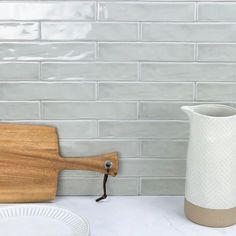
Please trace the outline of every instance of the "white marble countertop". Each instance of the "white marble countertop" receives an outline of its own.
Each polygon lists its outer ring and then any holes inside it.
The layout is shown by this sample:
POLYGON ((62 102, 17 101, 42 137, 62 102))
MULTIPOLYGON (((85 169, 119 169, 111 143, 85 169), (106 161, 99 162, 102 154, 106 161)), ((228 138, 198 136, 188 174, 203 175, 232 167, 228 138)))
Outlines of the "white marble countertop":
POLYGON ((183 212, 183 197, 144 197, 139 196, 131 197, 127 196, 121 197, 109 197, 106 201, 98 203, 94 201, 96 197, 83 197, 80 196, 76 197, 59 197, 51 204, 63 206, 87 218, 90 224, 91 232, 91 236, 171 236, 216 236, 225 235, 236 236, 236 225, 225 228, 211 228, 197 225, 186 219, 183 212))

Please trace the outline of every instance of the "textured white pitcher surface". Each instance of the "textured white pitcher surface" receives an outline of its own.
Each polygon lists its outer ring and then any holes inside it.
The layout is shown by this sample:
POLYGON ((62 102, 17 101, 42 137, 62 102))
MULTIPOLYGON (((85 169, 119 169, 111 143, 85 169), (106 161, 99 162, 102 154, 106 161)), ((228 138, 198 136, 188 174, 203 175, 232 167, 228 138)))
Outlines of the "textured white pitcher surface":
POLYGON ((185 212, 188 218, 197 223, 210 226, 223 227, 236 223, 236 109, 229 106, 213 104, 204 104, 206 105, 187 106, 183 106, 182 110, 186 112, 190 121, 190 135, 187 159, 186 183, 185 192, 185 212))

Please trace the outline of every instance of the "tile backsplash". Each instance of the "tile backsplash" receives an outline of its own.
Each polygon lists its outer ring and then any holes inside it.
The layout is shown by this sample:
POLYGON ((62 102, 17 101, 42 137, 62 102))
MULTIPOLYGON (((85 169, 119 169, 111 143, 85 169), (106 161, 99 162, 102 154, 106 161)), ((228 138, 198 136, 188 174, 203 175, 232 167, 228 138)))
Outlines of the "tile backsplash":
MULTIPOLYGON (((78 0, 70 1, 61 0, 55 1, 18 0, 14 1, 0 1, 0 121, 40 124, 50 124, 57 127, 60 139, 61 151, 64 156, 76 156, 93 155, 113 151, 120 151, 120 172, 118 176, 109 180, 109 193, 116 195, 170 195, 183 194, 184 188, 185 164, 189 127, 187 118, 180 109, 181 105, 211 102, 226 103, 235 106, 236 92, 236 2, 213 0, 158 0, 148 1, 144 0, 124 1, 110 0, 82 1, 78 0)), ((78 195, 101 194, 102 188, 102 175, 87 171, 65 171, 61 174, 58 195, 78 195)))

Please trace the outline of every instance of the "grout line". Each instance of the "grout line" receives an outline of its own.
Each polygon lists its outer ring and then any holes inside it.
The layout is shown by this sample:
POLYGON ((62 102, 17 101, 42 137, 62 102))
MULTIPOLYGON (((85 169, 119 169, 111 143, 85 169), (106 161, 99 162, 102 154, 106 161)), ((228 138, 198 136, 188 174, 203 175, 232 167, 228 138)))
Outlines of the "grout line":
MULTIPOLYGON (((115 64, 113 65, 120 64, 136 64, 140 61, 104 61, 102 60, 96 61, 85 61, 87 60, 81 61, 57 61, 53 60, 47 61, 12 61, 7 61, 3 60, 2 62, 0 59, 0 63, 3 64, 11 63, 18 64, 35 64, 39 63, 56 64, 101 64, 115 64)), ((231 64, 235 65, 236 63, 235 61, 230 62, 220 61, 147 61, 143 60, 145 61, 141 61, 140 62, 141 66, 143 64, 190 64, 188 65, 195 64, 212 64, 216 65, 221 64, 227 64, 225 65, 231 64)))
MULTIPOLYGON (((42 101, 44 102, 51 103, 121 103, 125 104, 127 103, 136 104, 137 102, 144 103, 154 103, 159 104, 164 102, 170 104, 190 104, 194 103, 192 101, 176 100, 171 101, 157 100, 153 100, 131 101, 106 101, 100 100, 102 101, 86 100, 50 100, 46 99, 42 101)), ((0 100, 0 103, 9 102, 27 102, 25 103, 37 102, 37 100, 33 101, 29 101, 21 100, 23 101, 15 100, 8 100, 10 101, 4 100, 0 100)), ((221 100, 222 103, 226 103, 229 101, 221 100)), ((199 101, 198 103, 204 103, 199 101)), ((214 101, 210 103, 216 103, 214 101)), ((156 118, 155 120, 157 120, 156 118)))
MULTIPOLYGON (((138 45, 142 44, 159 45, 157 44, 164 45, 162 44, 177 45, 184 45, 192 44, 196 41, 192 40, 171 40, 170 38, 166 38, 166 41, 162 40, 154 39, 150 40, 148 39, 144 40, 138 39, 137 40, 133 39, 118 39, 112 38, 110 39, 96 39, 100 41, 98 43, 107 44, 138 44, 138 45)), ((9 39, 0 39, 0 43, 21 44, 25 44, 29 43, 38 45, 37 44, 39 43, 46 44, 50 43, 53 44, 60 44, 58 43, 65 44, 92 44, 98 42, 94 39, 86 38, 88 39, 73 39, 67 38, 69 39, 41 39, 43 40, 35 39, 19 39, 15 40, 9 39)), ((214 39, 216 40, 201 40, 200 39, 199 44, 212 44, 225 45, 229 44, 230 45, 236 45, 235 40, 218 40, 214 39)))
MULTIPOLYGON (((160 84, 180 84, 178 83, 186 84, 190 84, 194 81, 173 81, 175 82, 169 81, 144 81, 134 80, 132 81, 99 81, 99 83, 108 84, 143 84, 141 83, 148 84, 153 84, 151 85, 160 84)), ((96 80, 92 81, 83 81, 79 80, 75 81, 74 80, 68 81, 65 80, 61 81, 62 80, 52 81, 45 80, 41 81, 35 80, 28 81, 29 80, 23 82, 26 83, 31 84, 29 83, 38 84, 44 83, 47 84, 95 84, 96 80)), ((22 81, 17 80, 9 81, 5 80, 7 81, 0 81, 0 85, 2 83, 7 83, 11 84, 12 83, 22 83, 22 81)), ((231 83, 234 81, 227 81, 229 82, 224 82, 227 83, 231 83)), ((217 82, 215 81, 211 82, 213 83, 217 82)), ((206 82, 204 81, 199 81, 202 82, 206 82)), ((219 81, 222 82, 224 81, 219 81)))
POLYGON ((97 80, 95 83, 95 91, 94 89, 95 97, 95 101, 93 102, 99 102, 100 104, 99 97, 99 83, 97 80))
POLYGON ((196 18, 196 23, 200 23, 199 18, 199 2, 196 2, 196 12, 195 10, 196 18))
POLYGON ((138 22, 138 40, 141 41, 142 41, 142 22, 138 22))
POLYGON ((39 81, 43 81, 42 78, 42 62, 39 62, 38 67, 39 67, 38 70, 39 81))
MULTIPOLYGON (((235 102, 235 99, 215 99, 202 99, 197 101, 199 102, 197 103, 203 103, 207 102, 210 103, 214 103, 212 104, 219 102, 224 103, 235 102)), ((5 100, 1 100, 1 102, 37 102, 38 100, 39 99, 29 100, 25 100, 27 99, 21 100, 9 100, 3 99, 5 100)), ((167 121, 184 121, 180 119, 173 120, 167 119, 169 120, 157 119, 150 119, 148 120, 139 120, 140 122, 143 121, 160 121, 158 122, 167 121)), ((152 103, 156 102, 167 103, 171 102, 168 100, 148 100, 148 102, 152 103)), ((68 100, 57 100, 57 102, 77 102, 78 100, 72 100, 74 101, 68 100)), ((189 100, 184 101, 184 103, 193 103, 193 98, 192 98, 189 100)), ((124 120, 120 120, 121 121, 137 121, 137 118, 136 120, 130 119, 122 119, 124 120)), ((119 120, 113 119, 113 120, 106 119, 102 121, 119 121, 119 120)), ((120 101, 113 101, 116 102, 124 102, 126 101, 122 100, 120 101)), ((174 102, 182 102, 182 100, 177 100, 174 102)), ((86 100, 87 102, 91 101, 95 101, 93 100, 86 100)), ((66 119, 72 121, 76 119, 66 119)), ((136 100, 132 100, 132 102, 134 102, 138 101, 136 100)), ((81 102, 85 102, 81 100, 80 100, 81 102)), ((130 100, 126 102, 130 102, 131 102, 130 100)), ((44 100, 47 101, 49 100, 44 100)), ((90 120, 92 120, 91 118, 90 120)))
POLYGON ((59 81, 41 80, 43 81, 35 80, 24 80, 26 81, 17 80, 13 81, 15 80, 10 81, 8 80, 4 81, 6 80, 2 80, 1 79, 0 84, 3 83, 9 83, 9 84, 13 83, 13 84, 17 83, 21 83, 36 84, 45 84, 43 83, 48 84, 95 84, 93 83, 97 81, 80 81, 82 80, 74 81, 75 80, 67 81, 65 80, 61 81, 57 80, 59 81))
MULTIPOLYGON (((65 22, 74 23, 86 23, 90 22, 105 23, 136 23, 139 21, 135 20, 99 20, 95 21, 95 16, 92 20, 92 18, 88 20, 89 19, 81 19, 75 20, 71 19, 69 20, 65 19, 61 20, 61 19, 51 20, 49 19, 45 20, 41 19, 28 19, 30 20, 24 19, 25 20, 10 19, 0 20, 0 23, 4 23, 7 22, 11 23, 15 22, 16 23, 27 22, 25 23, 37 22, 48 23, 46 22, 52 23, 57 22, 61 23, 65 22)), ((196 21, 194 20, 168 20, 164 21, 160 20, 144 20, 141 22, 146 23, 168 23, 193 23, 196 21)), ((221 21, 205 20, 201 20, 202 23, 208 22, 213 23, 222 23, 220 22, 228 23, 228 22, 233 24, 234 21, 221 21)), ((99 18, 99 13, 98 16, 99 18)))
POLYGON ((142 142, 141 138, 138 142, 138 157, 141 158, 142 156, 141 149, 142 151, 142 142))
POLYGON ((95 61, 92 63, 96 63, 99 58, 99 55, 100 51, 99 53, 100 49, 99 42, 95 42, 95 61))
POLYGON ((41 119, 41 102, 39 101, 37 102, 38 106, 38 119, 41 119))
POLYGON ((97 131, 97 138, 99 139, 103 137, 100 137, 100 120, 97 120, 97 128, 96 133, 97 131))
POLYGON ((137 82, 141 82, 141 64, 139 60, 137 63, 137 82))
POLYGON ((196 102, 196 82, 194 82, 193 91, 193 102, 196 102))
POLYGON ((42 118, 42 101, 39 101, 39 120, 43 119, 42 118))
MULTIPOLYGON (((118 122, 122 123, 124 122, 128 123, 133 122, 138 124, 139 123, 178 123, 188 123, 188 120, 167 120, 154 120, 148 119, 144 120, 128 119, 99 119, 98 121, 101 122, 118 122)), ((44 120, 46 120, 50 122, 87 122, 85 121, 91 122, 96 121, 98 120, 97 119, 91 118, 82 118, 78 120, 79 119, 54 119, 50 119, 48 118, 44 120)), ((139 138, 137 137, 120 137, 120 139, 133 138, 139 138)), ((32 120, 30 119, 22 119, 22 121, 30 122, 32 120)), ((159 137, 139 137, 142 138, 150 138, 150 139, 154 138, 154 139, 159 137)), ((45 101, 41 101, 42 104, 45 101)), ((163 139, 161 136, 159 139, 163 139)), ((172 138, 175 139, 180 139, 178 138, 172 138)), ((224 103, 226 102, 221 102, 224 103)), ((36 100, 35 102, 37 102, 36 100)), ((16 118, 15 120, 17 120, 16 118)))
POLYGON ((137 192, 140 197, 142 189, 141 181, 141 177, 140 176, 136 178, 138 179, 137 183, 138 185, 137 188, 137 192))
POLYGON ((197 82, 195 82, 195 86, 194 89, 195 87, 194 94, 194 101, 196 102, 198 100, 197 97, 198 99, 197 94, 198 94, 197 91, 197 82))
MULTIPOLYGON (((236 23, 235 21, 219 20, 200 20, 199 17, 197 22, 195 18, 196 13, 195 9, 194 16, 194 20, 188 21, 176 21, 172 20, 166 21, 160 21, 156 20, 151 21, 145 20, 141 21, 133 20, 97 20, 93 19, 87 20, 42 20, 37 20, 31 19, 33 20, 7 20, 9 19, 4 20, 0 20, 0 23, 39 23, 37 22, 44 23, 91 23, 95 23, 114 24, 136 24, 140 22, 140 23, 145 24, 197 24, 195 23, 202 24, 230 24, 235 25, 236 23)), ((99 11, 98 13, 98 18, 99 16, 99 11)), ((199 1, 198 4, 200 3, 199 1)))
MULTIPOLYGON (((142 141, 144 140, 138 140, 134 138, 135 139, 129 138, 110 138, 109 140, 105 138, 101 137, 97 138, 59 138, 59 140, 63 142, 64 141, 74 141, 96 142, 101 142, 105 141, 114 142, 137 142, 137 143, 142 141)), ((184 143, 188 141, 188 139, 178 139, 160 138, 154 138, 150 139, 145 139, 145 141, 150 142, 150 141, 153 142, 184 142, 184 143)), ((146 156, 144 157, 148 157, 150 156, 146 156)))
MULTIPOLYGON (((153 45, 193 45, 197 41, 193 40, 191 41, 187 40, 177 41, 173 40, 167 41, 169 40, 159 40, 157 41, 153 40, 147 41, 127 40, 129 39, 121 40, 101 40, 97 41, 93 39, 78 39, 72 40, 68 39, 64 39, 58 40, 60 39, 44 40, 29 40, 25 39, 19 40, 20 39, 14 40, 2 39, 4 40, 0 40, 0 43, 18 44, 22 44, 22 45, 31 43, 32 44, 39 45, 36 43, 49 44, 47 43, 56 44, 70 44, 93 45, 97 42, 103 44, 108 44, 106 45, 112 44, 116 45, 117 44, 131 44, 131 45, 135 44, 140 45, 144 44, 153 45)), ((200 41, 197 43, 202 44, 225 45, 236 45, 236 41, 218 41, 207 40, 203 41, 200 41)), ((46 57, 45 61, 63 61, 63 59, 47 59, 46 57)), ((90 59, 86 59, 82 61, 90 61, 92 60, 90 59)), ((73 60, 70 62, 76 61, 80 61, 82 60, 73 60)), ((15 59, 9 59, 9 61, 14 61, 14 60, 15 59)), ((25 60, 19 60, 23 62, 25 60)), ((41 60, 43 61, 45 59, 41 59, 40 62, 41 60)), ((31 61, 34 59, 30 60, 31 61)), ((16 60, 15 61, 20 61, 16 60)), ((67 61, 69 60, 64 60, 67 61)))
POLYGON ((199 46, 198 42, 196 42, 195 47, 195 62, 197 63, 198 62, 199 54, 199 46))
MULTIPOLYGON (((198 45, 197 41, 194 45, 194 60, 196 63, 198 56, 198 45)), ((196 81, 194 81, 193 84, 193 101, 196 101, 196 81)))
POLYGON ((197 24, 198 21, 198 2, 195 2, 195 20, 197 24))
POLYGON ((98 139, 100 134, 98 133, 100 133, 99 130, 99 120, 96 120, 96 136, 98 139))
MULTIPOLYGON (((24 63, 28 64, 33 63, 38 63, 40 62, 45 63, 49 63, 68 64, 74 64, 72 63, 79 64, 84 64, 88 63, 94 64, 98 63, 111 64, 134 64, 138 62, 137 60, 116 60, 106 61, 104 60, 94 61, 94 59, 90 60, 54 60, 5 60, 1 60, 0 58, 0 64, 9 63, 24 63)), ((218 60, 216 61, 204 60, 198 61, 190 60, 192 61, 187 60, 175 61, 170 60, 166 61, 158 60, 143 60, 142 59, 141 64, 227 64, 236 64, 235 60, 227 61, 218 60)))
POLYGON ((42 29, 41 22, 38 22, 38 36, 40 42, 42 38, 42 29))
POLYGON ((136 117, 137 115, 137 120, 141 119, 140 118, 140 101, 137 101, 136 103, 137 111, 136 117))
MULTIPOLYGON (((139 124, 145 123, 152 124, 154 123, 159 124, 164 123, 168 124, 173 123, 183 124, 187 124, 190 122, 186 119, 187 120, 126 120, 128 119, 120 120, 121 119, 117 120, 113 119, 114 120, 108 119, 100 119, 99 122, 121 123, 134 123, 138 125, 139 124)), ((118 136, 114 137, 112 136, 110 137, 101 137, 99 138, 110 139, 116 138, 121 139, 136 139, 138 140, 139 138, 144 139, 148 139, 152 140, 153 139, 164 140, 168 139, 167 140, 171 139, 172 140, 180 140, 187 139, 187 137, 171 137, 151 136, 118 136)), ((45 121, 52 122, 63 122, 67 123, 71 122, 75 123, 92 122, 98 121, 95 119, 84 119, 76 120, 78 119, 73 120, 69 119, 45 119, 45 121)), ((21 119, 22 122, 29 122, 33 121, 36 122, 41 120, 29 119, 21 119)), ((221 101, 221 103, 226 103, 230 101, 228 101, 221 101)), ((18 120, 16 119, 10 119, 13 120, 18 120)), ((232 101, 230 102, 234 102, 236 101, 232 101)), ((9 119, 5 119, 3 120, 7 120, 9 119)))
MULTIPOLYGON (((6 80, 2 80, 1 79, 0 84, 4 84, 9 83, 7 84, 16 83, 26 83, 31 84, 29 83, 36 84, 40 83, 47 84, 87 84, 85 83, 90 84, 98 82, 100 83, 109 84, 182 84, 189 84, 193 82, 204 83, 214 84, 215 83, 229 84, 233 84, 236 82, 232 79, 233 80, 214 80, 216 81, 208 80, 201 80, 197 81, 185 80, 177 80, 173 82, 171 82, 168 80, 157 80, 159 81, 151 80, 140 80, 142 81, 136 80, 112 80, 114 81, 108 80, 99 80, 101 81, 93 80, 87 80, 83 81, 78 79, 79 80, 56 80, 50 81, 52 80, 42 79, 43 80, 37 79, 39 80, 10 80, 12 81, 6 80)), ((171 102, 180 101, 182 100, 159 100, 158 98, 157 102, 160 101, 167 101, 171 102)), ((118 101, 138 101, 136 100, 110 100, 110 101, 114 102, 118 101)), ((109 100, 100 100, 103 101, 109 102, 109 100)), ((147 100, 142 100, 145 101, 149 101, 147 100)), ((84 100, 83 100, 81 101, 86 101, 84 100)))
POLYGON ((95 46, 94 51, 94 55, 95 59, 94 57, 94 62, 96 62, 98 57, 98 42, 95 42, 94 48, 95 46))
POLYGON ((99 14, 98 16, 99 13, 98 10, 98 6, 99 4, 97 0, 95 3, 95 22, 97 22, 99 18, 99 14))
MULTIPOLYGON (((96 21, 99 22, 100 22, 99 18, 100 20, 100 2, 97 0, 96 5, 96 21)), ((102 22, 102 21, 101 20, 101 22, 102 22)))

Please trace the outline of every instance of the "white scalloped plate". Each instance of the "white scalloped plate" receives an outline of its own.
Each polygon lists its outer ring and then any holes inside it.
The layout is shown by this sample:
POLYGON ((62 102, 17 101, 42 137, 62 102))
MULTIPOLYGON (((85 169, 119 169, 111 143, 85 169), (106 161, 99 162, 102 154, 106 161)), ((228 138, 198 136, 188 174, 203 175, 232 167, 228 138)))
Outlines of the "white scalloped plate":
POLYGON ((37 205, 33 204, 31 205, 17 205, 4 207, 0 207, 0 235, 11 236, 76 236, 89 236, 89 224, 85 219, 78 215, 64 208, 46 205, 37 205))

